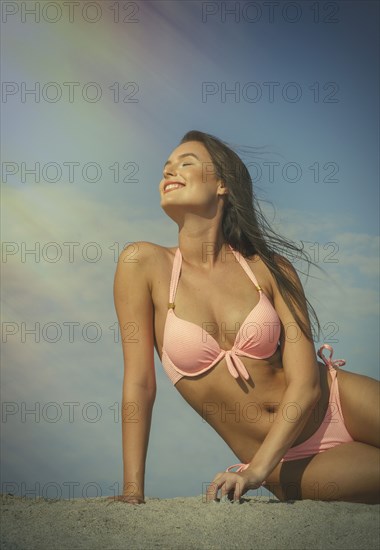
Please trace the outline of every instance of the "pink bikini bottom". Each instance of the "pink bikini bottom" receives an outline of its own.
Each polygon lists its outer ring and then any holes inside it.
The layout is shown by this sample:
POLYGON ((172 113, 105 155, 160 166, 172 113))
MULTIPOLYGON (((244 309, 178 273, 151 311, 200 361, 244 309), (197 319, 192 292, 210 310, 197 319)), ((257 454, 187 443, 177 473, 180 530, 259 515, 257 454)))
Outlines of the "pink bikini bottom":
MULTIPOLYGON (((329 370, 332 380, 330 391, 329 401, 325 416, 321 424, 314 434, 304 442, 289 449, 280 462, 295 460, 309 457, 327 450, 343 443, 354 441, 346 428, 343 417, 340 400, 336 368, 344 365, 345 361, 340 359, 332 362, 333 348, 327 344, 323 344, 318 351, 318 355, 324 362, 329 370), (330 357, 326 358, 321 351, 325 348, 330 351, 330 357)), ((241 472, 250 465, 238 463, 229 467, 226 471, 238 467, 237 472, 241 472)))

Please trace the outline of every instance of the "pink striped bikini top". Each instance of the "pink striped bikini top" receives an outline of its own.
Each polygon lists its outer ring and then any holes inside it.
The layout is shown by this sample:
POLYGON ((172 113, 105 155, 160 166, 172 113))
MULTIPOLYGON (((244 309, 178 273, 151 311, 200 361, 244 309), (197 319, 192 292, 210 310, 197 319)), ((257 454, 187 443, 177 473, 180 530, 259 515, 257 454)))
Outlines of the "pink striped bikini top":
POLYGON ((200 326, 177 317, 174 312, 175 306, 174 302, 182 263, 182 257, 179 247, 176 251, 173 266, 170 285, 168 310, 164 328, 162 352, 162 366, 174 385, 184 376, 189 377, 196 376, 205 372, 214 367, 224 356, 229 373, 235 378, 242 376, 245 380, 249 380, 249 375, 239 356, 260 359, 269 358, 274 354, 278 346, 281 329, 280 320, 268 297, 264 294, 248 264, 243 256, 229 245, 237 260, 254 284, 260 295, 259 302, 248 315, 237 333, 233 346, 230 350, 223 350, 212 336, 200 326))

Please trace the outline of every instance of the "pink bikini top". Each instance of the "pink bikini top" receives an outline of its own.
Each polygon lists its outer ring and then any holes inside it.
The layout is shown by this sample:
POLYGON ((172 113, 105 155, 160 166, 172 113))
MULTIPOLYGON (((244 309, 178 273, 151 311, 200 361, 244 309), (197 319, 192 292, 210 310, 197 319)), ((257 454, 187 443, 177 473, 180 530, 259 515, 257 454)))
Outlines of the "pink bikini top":
POLYGON ((162 352, 162 365, 174 385, 184 376, 189 377, 196 376, 210 370, 225 356, 228 370, 235 379, 241 376, 248 381, 249 375, 242 361, 238 356, 260 359, 269 358, 274 354, 277 348, 281 330, 280 320, 270 301, 259 286, 254 275, 243 256, 229 245, 236 258, 254 284, 260 295, 259 301, 245 319, 237 334, 233 347, 229 350, 223 350, 212 336, 200 326, 177 317, 174 312, 174 303, 182 262, 182 255, 178 247, 174 259, 170 285, 168 312, 165 323, 162 352))

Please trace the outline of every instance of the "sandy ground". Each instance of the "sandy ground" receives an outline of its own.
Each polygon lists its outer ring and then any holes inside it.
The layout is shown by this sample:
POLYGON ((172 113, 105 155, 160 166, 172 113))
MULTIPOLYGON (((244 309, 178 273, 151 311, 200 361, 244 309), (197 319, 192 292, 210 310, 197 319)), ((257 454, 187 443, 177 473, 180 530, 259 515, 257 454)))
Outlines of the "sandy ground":
POLYGON ((167 549, 234 549, 245 550, 285 549, 289 550, 306 549, 378 550, 380 546, 380 505, 314 501, 310 500, 281 502, 274 498, 262 497, 243 497, 240 503, 225 501, 205 503, 204 496, 164 499, 146 497, 146 505, 133 505, 107 500, 103 497, 88 499, 54 500, 40 498, 32 499, 2 495, 1 546, 2 550, 65 549, 126 549, 130 550, 167 549))

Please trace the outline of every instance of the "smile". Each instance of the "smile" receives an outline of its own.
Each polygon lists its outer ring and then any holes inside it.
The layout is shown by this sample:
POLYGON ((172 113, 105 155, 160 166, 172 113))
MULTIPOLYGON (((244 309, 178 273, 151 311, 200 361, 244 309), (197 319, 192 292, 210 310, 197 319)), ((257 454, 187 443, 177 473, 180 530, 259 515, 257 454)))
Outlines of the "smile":
POLYGON ((176 183, 170 183, 166 185, 165 185, 164 189, 164 193, 166 193, 173 190, 178 189, 182 187, 184 187, 184 185, 180 183, 176 183))

